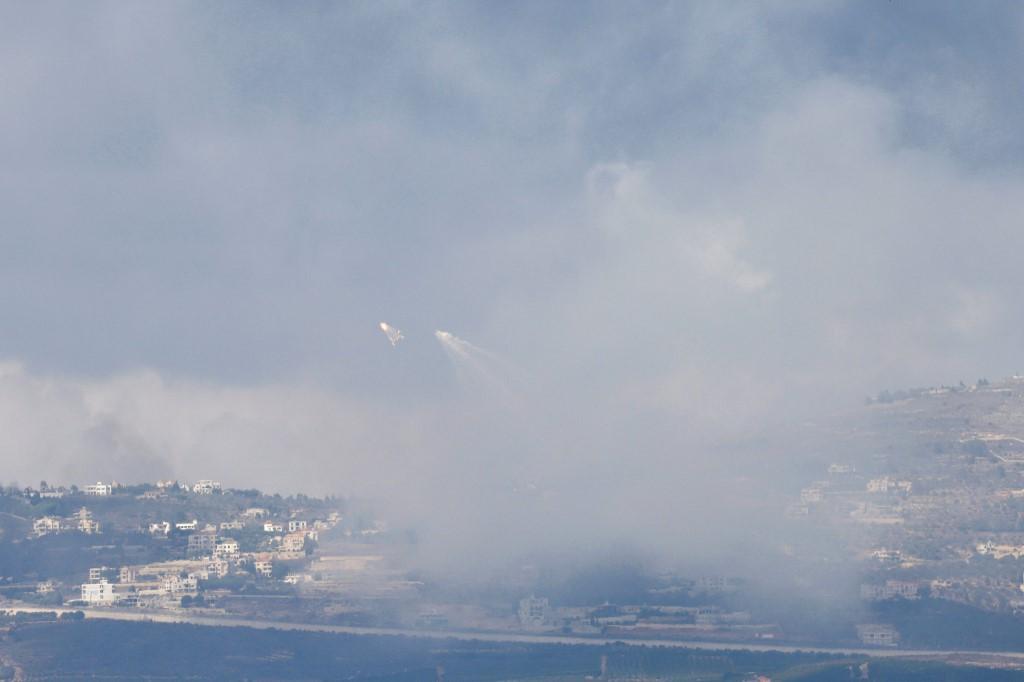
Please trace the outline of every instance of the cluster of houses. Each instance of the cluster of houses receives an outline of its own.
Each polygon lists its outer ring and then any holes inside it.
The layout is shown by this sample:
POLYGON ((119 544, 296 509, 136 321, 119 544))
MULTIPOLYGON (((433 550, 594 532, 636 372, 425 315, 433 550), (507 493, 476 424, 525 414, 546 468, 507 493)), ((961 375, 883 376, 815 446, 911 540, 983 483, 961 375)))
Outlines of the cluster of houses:
POLYGON ((995 543, 990 540, 984 543, 978 543, 975 547, 977 554, 985 556, 990 556, 997 560, 1009 557, 1019 559, 1024 556, 1024 545, 1017 544, 995 543))
MULTIPOLYGON (((215 524, 211 523, 202 524, 196 520, 173 523, 168 520, 149 524, 149 533, 163 537, 174 531, 187 533, 186 559, 135 566, 123 566, 116 570, 100 567, 90 571, 89 580, 81 585, 81 601, 92 606, 103 605, 134 606, 164 608, 175 606, 186 596, 196 597, 201 582, 245 571, 267 579, 274 576, 275 562, 303 560, 310 542, 317 542, 321 531, 335 527, 342 520, 339 512, 330 512, 325 519, 291 519, 284 521, 263 521, 271 516, 269 510, 252 506, 236 518, 215 524), (243 551, 240 543, 228 534, 232 531, 239 531, 248 527, 274 534, 266 539, 267 551, 243 551)), ((296 576, 284 576, 284 581, 294 584, 300 582, 296 576)))
MULTIPOLYGON (((294 584, 311 580, 307 574, 283 575, 286 571, 274 572, 277 564, 294 567, 307 556, 324 531, 336 527, 343 519, 338 511, 326 511, 316 518, 299 509, 290 509, 283 519, 261 507, 251 507, 239 513, 223 512, 217 523, 203 522, 195 518, 180 520, 149 520, 137 531, 146 532, 158 539, 169 538, 175 560, 115 567, 100 566, 91 569, 87 580, 80 584, 80 601, 88 605, 142 606, 164 608, 181 604, 183 596, 197 596, 202 582, 242 573, 267 578, 277 577, 294 584), (178 551, 182 539, 187 540, 183 549, 178 551)), ((61 533, 99 534, 102 526, 90 509, 84 506, 69 516, 46 515, 32 520, 32 538, 61 533)), ((104 498, 131 491, 118 482, 98 482, 80 487, 50 487, 44 482, 37 488, 19 489, 17 493, 31 499, 56 499, 83 496, 104 498)), ((203 479, 190 483, 165 479, 147 487, 134 497, 140 500, 160 500, 185 494, 201 496, 224 493, 220 481, 203 479)), ((51 579, 37 584, 38 594, 53 594, 61 586, 51 579)), ((216 503, 213 508, 225 509, 216 503)))
POLYGON ((38 537, 50 534, 69 532, 77 532, 87 534, 97 534, 101 532, 101 524, 93 518, 92 514, 87 508, 83 507, 74 514, 68 517, 44 516, 33 520, 33 536, 38 537))
POLYGON ((89 580, 81 585, 81 601, 91 606, 134 606, 160 608, 177 604, 184 595, 197 595, 200 580, 208 580, 212 576, 227 576, 228 568, 226 561, 208 561, 174 561, 138 566, 124 566, 119 568, 95 567, 89 570, 89 580))

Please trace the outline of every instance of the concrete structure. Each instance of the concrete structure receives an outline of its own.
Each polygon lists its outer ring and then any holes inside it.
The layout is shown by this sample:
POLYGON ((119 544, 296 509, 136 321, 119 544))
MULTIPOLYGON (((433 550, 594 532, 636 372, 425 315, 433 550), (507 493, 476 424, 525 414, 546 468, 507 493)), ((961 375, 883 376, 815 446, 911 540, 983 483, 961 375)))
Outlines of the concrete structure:
POLYGON ((283 551, 290 552, 300 552, 304 550, 306 535, 303 531, 296 531, 287 535, 282 539, 281 548, 283 551))
POLYGON ((192 556, 212 554, 215 550, 217 545, 217 536, 212 533, 205 533, 196 533, 189 535, 188 539, 187 550, 188 554, 192 556))
POLYGON ((90 511, 83 506, 71 519, 78 531, 87 534, 99 534, 101 529, 99 522, 94 520, 90 511))
POLYGON ((161 587, 167 594, 176 595, 187 593, 194 593, 198 587, 198 581, 194 576, 190 576, 182 578, 178 575, 168 575, 161 578, 161 587))
POLYGON ((547 598, 540 598, 533 596, 519 600, 518 617, 521 626, 528 629, 536 629, 546 626, 549 610, 549 602, 547 598))
POLYGON ((819 487, 809 487, 801 490, 800 495, 800 501, 804 504, 821 502, 823 499, 823 490, 819 487))
POLYGON ((881 601, 893 599, 919 599, 919 584, 914 581, 887 580, 884 584, 862 584, 860 588, 861 598, 870 601, 881 601))
POLYGON ((222 489, 221 483, 213 480, 201 480, 192 485, 192 492, 196 494, 212 494, 216 492, 220 492, 222 489))
POLYGON ((86 583, 81 585, 81 600, 91 605, 112 605, 118 600, 114 590, 114 586, 108 582, 104 580, 94 583, 86 583))
POLYGON ((215 554, 222 557, 233 557, 238 555, 239 551, 239 545, 237 541, 229 538, 226 538, 216 544, 215 550, 215 554))
POLYGON ((60 518, 53 516, 45 516, 37 519, 33 523, 33 531, 35 535, 40 536, 53 533, 57 533, 64 529, 64 524, 60 518))
POLYGON ((867 645, 874 646, 893 647, 897 645, 899 641, 899 635, 897 631, 893 626, 886 624, 861 624, 856 626, 858 636, 863 643, 867 645))
POLYGON ((105 574, 112 569, 105 566, 93 567, 89 569, 89 583, 95 583, 105 581, 105 574))
POLYGON ((217 557, 210 561, 207 565, 206 569, 210 575, 214 575, 219 578, 227 576, 230 570, 230 564, 224 559, 217 557))
POLYGON ((113 486, 109 484, 105 484, 101 482, 97 482, 96 484, 88 485, 84 487, 84 494, 92 496, 108 496, 112 494, 113 486))

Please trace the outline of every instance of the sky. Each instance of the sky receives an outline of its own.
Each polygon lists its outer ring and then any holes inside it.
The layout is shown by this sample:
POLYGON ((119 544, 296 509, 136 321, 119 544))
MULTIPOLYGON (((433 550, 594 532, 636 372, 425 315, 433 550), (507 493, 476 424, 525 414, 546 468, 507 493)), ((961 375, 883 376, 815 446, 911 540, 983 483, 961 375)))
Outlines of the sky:
MULTIPOLYGON (((1006 376, 1021 369, 1024 216, 1023 7, 1013 2, 766 2, 279 3, 8 3, 0 7, 0 359, 0 477, 19 482, 220 478, 228 485, 389 499, 404 522, 423 524, 425 537, 508 538, 605 542, 714 505, 717 475, 751 459, 751 444, 764 431, 856 405, 880 390, 1006 376), (472 362, 451 357, 433 335, 444 329, 482 349, 472 362), (393 349, 377 326, 382 319, 402 330, 406 339, 393 349)), ((692 544, 701 532, 681 526, 669 535, 692 544)), ((735 499, 714 508, 731 519, 735 499)))

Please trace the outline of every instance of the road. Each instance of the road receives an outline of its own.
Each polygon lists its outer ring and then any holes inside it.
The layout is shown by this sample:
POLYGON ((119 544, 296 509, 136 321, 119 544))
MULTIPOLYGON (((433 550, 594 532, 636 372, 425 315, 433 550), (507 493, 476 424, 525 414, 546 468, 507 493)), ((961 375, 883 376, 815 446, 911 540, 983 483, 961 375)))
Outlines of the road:
POLYGON ((1001 652, 966 650, 879 649, 874 648, 799 646, 771 643, 748 643, 568 636, 507 632, 361 627, 259 620, 180 613, 143 612, 135 610, 79 609, 47 608, 32 606, 11 605, 4 607, 7 611, 50 612, 82 611, 86 618, 221 627, 237 627, 369 636, 394 636, 433 639, 449 639, 503 643, 550 644, 594 646, 605 646, 610 644, 723 651, 741 651, 795 653, 816 653, 847 656, 866 656, 878 658, 954 658, 964 662, 991 662, 996 659, 1024 665, 1024 652, 1001 652))

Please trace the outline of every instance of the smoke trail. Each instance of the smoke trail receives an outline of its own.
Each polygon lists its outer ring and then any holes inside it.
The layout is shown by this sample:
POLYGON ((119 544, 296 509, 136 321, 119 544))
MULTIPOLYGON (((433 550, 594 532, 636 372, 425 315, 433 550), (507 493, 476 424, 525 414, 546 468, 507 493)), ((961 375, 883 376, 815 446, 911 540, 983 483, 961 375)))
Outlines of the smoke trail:
POLYGON ((447 331, 435 330, 435 336, 456 368, 461 380, 464 384, 476 384, 498 389, 503 393, 507 393, 508 389, 507 382, 493 370, 501 361, 495 355, 447 331))
POLYGON ((392 326, 385 322, 380 322, 379 327, 394 348, 404 337, 400 330, 392 326))

